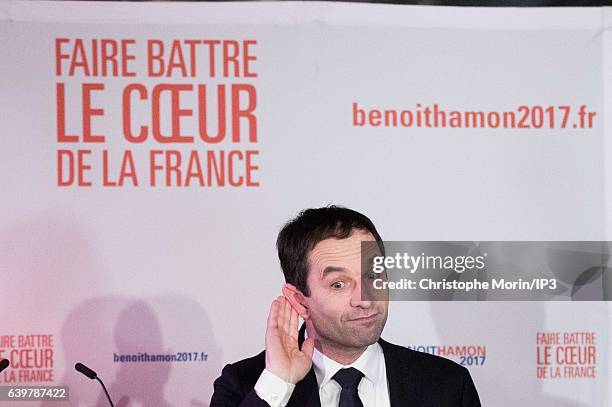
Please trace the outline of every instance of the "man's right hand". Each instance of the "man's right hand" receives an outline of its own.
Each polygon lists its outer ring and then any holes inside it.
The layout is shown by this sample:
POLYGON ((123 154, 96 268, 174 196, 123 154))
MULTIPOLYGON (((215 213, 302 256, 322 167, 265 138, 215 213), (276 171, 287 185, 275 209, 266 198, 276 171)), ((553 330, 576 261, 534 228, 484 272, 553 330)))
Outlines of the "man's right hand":
POLYGON ((272 302, 268 319, 265 341, 266 369, 288 383, 295 384, 304 378, 311 368, 314 342, 310 337, 304 341, 300 350, 298 343, 298 314, 285 297, 281 296, 272 302))

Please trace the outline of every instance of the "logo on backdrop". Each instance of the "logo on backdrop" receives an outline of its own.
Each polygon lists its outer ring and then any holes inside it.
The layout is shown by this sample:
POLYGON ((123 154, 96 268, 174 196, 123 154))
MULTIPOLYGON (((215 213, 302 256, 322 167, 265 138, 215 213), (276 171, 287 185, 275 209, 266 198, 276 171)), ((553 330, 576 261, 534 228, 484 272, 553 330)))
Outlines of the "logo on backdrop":
POLYGON ((113 353, 113 362, 118 363, 149 362, 196 362, 203 363, 208 361, 209 354, 204 351, 182 351, 171 353, 150 353, 142 351, 126 354, 121 354, 113 353))
POLYGON ((8 359, 10 363, 10 367, 3 371, 0 377, 0 383, 40 383, 53 382, 54 378, 54 336, 51 334, 20 334, 16 335, 0 335, 0 359, 8 359))
POLYGON ((450 359, 463 366, 482 366, 486 363, 487 350, 485 345, 464 344, 462 345, 408 345, 407 348, 413 350, 447 358, 450 359))
POLYGON ((55 38, 55 90, 57 158, 57 185, 61 187, 157 188, 162 187, 259 187, 259 162, 256 77, 257 41, 250 39, 166 39, 162 40, 55 38))
POLYGON ((536 335, 536 371, 538 379, 562 379, 596 378, 596 365, 597 355, 596 332, 575 332, 567 331, 565 332, 538 332, 536 335))

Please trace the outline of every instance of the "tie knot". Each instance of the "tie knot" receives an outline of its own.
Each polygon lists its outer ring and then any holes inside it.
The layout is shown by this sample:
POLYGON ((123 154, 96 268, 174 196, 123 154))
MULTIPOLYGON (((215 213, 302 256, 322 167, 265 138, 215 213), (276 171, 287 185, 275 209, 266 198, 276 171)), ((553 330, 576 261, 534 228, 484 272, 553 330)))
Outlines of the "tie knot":
POLYGON ((364 375, 362 372, 355 368, 351 367, 352 368, 348 368, 340 369, 332 378, 344 389, 346 388, 351 389, 357 389, 359 383, 364 375))

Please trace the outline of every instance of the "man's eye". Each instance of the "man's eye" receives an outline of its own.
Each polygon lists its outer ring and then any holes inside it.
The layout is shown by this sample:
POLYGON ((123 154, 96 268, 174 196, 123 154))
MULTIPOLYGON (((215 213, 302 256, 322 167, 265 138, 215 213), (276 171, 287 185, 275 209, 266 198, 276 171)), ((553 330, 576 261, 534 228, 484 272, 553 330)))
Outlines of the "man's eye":
POLYGON ((331 284, 331 287, 335 289, 340 289, 344 287, 345 285, 345 283, 341 281, 338 281, 331 284))

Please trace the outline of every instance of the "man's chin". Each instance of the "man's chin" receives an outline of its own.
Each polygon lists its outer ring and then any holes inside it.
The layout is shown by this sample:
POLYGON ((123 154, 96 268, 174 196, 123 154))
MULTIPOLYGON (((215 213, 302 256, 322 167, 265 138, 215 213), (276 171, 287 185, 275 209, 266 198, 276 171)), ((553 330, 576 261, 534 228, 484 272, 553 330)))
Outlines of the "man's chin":
POLYGON ((362 330, 350 330, 352 334, 347 338, 346 343, 352 347, 359 348, 366 347, 373 344, 377 342, 381 335, 382 329, 378 329, 370 331, 366 331, 362 330))
POLYGON ((359 349, 367 347, 377 342, 380 336, 373 336, 371 337, 362 338, 358 338, 352 337, 350 343, 350 347, 357 349, 359 349))

